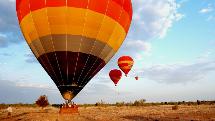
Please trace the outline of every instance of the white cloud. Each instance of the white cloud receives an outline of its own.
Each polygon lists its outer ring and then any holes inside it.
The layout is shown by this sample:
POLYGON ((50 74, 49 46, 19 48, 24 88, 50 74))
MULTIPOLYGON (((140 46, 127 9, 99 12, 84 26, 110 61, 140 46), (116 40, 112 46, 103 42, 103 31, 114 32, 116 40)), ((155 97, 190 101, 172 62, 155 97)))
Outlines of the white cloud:
POLYGON ((41 95, 48 95, 48 100, 49 98, 50 103, 61 103, 62 98, 60 95, 59 91, 55 90, 50 90, 49 88, 45 88, 45 87, 39 84, 28 84, 25 82, 24 81, 22 85, 21 82, 16 83, 18 82, 16 81, 2 80, 0 76, 0 84, 1 82, 0 89, 0 103, 21 103, 19 102, 26 103, 34 103, 35 100, 41 95))
POLYGON ((215 19, 215 15, 213 11, 214 11, 214 4, 208 4, 208 5, 200 10, 199 11, 200 14, 207 15, 206 21, 214 21, 215 19))
POLYGON ((134 39, 141 39, 146 40, 150 39, 154 37, 165 37, 166 34, 169 28, 170 29, 171 28, 173 23, 176 21, 180 20, 184 15, 178 12, 177 9, 181 7, 180 6, 175 0, 139 0, 137 1, 133 1, 134 13, 132 30, 134 30, 130 33, 137 38, 134 39))
POLYGON ((199 13, 205 14, 206 13, 212 12, 213 10, 213 8, 209 6, 206 8, 204 8, 199 11, 199 13))
POLYGON ((125 42, 125 46, 129 49, 129 48, 133 48, 136 52, 139 51, 137 52, 142 52, 140 51, 148 53, 151 52, 152 47, 151 44, 151 43, 141 40, 132 40, 128 41, 126 44, 125 42))
POLYGON ((151 80, 157 81, 158 82, 170 84, 177 83, 185 83, 195 81, 197 81, 205 79, 210 72, 215 72, 215 61, 207 60, 201 60, 199 61, 198 61, 190 63, 183 63, 165 64, 156 64, 144 69, 142 73, 141 71, 140 74, 144 74, 145 77, 151 80))
POLYGON ((125 43, 123 46, 124 53, 129 54, 127 55, 132 55, 136 60, 140 60, 140 59, 144 57, 142 56, 150 56, 152 51, 152 47, 151 43, 143 40, 130 40, 126 42, 125 43))
POLYGON ((42 89, 53 90, 57 91, 57 88, 49 85, 47 84, 36 83, 28 82, 28 83, 25 81, 21 82, 17 82, 16 85, 17 87, 28 88, 35 88, 42 89))
POLYGON ((128 39, 122 47, 122 51, 120 51, 121 56, 122 55, 127 54, 134 55, 137 60, 138 60, 144 56, 149 56, 151 55, 152 47, 151 43, 148 41, 154 38, 161 38, 165 37, 168 31, 172 26, 174 22, 178 21, 184 17, 185 16, 177 11, 180 7, 180 4, 176 3, 176 1, 174 0, 135 0, 137 1, 133 1, 133 7, 134 11, 133 16, 133 21, 131 26, 131 30, 128 35, 128 39))

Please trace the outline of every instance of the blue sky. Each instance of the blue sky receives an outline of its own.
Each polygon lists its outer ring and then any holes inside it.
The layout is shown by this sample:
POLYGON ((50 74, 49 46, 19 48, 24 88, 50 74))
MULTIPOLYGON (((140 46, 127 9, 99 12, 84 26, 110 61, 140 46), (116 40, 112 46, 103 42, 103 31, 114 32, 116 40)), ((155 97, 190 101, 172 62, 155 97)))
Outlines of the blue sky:
MULTIPOLYGON (((81 93, 74 98, 75 103, 94 103, 102 100, 106 102, 127 101, 132 101, 143 98, 151 102, 163 101, 194 100, 215 100, 215 82, 214 78, 215 72, 215 23, 215 0, 167 0, 133 0, 133 5, 134 13, 132 25, 128 35, 122 46, 116 55, 112 59, 88 84, 81 93), (118 68, 116 62, 121 55, 130 55, 134 58, 135 62, 133 69, 128 78, 123 77, 116 88, 108 77, 109 71, 114 68, 118 68), (136 75, 140 76, 140 80, 136 81, 133 77, 136 75)), ((32 54, 21 33, 18 24, 15 11, 15 0, 0 0, 0 89, 0 103, 16 103, 20 102, 27 103, 31 103, 35 101, 39 95, 46 94, 49 98, 51 103, 62 103, 63 100, 55 85, 40 65, 32 54)))

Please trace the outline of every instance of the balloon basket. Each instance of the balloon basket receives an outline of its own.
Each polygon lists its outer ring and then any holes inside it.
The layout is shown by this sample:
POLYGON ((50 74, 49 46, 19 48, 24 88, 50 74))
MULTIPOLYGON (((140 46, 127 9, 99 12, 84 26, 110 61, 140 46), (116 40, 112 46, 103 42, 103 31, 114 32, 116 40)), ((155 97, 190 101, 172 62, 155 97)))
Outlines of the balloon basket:
POLYGON ((78 107, 76 104, 68 105, 70 104, 66 105, 63 105, 60 109, 59 114, 79 114, 78 107))

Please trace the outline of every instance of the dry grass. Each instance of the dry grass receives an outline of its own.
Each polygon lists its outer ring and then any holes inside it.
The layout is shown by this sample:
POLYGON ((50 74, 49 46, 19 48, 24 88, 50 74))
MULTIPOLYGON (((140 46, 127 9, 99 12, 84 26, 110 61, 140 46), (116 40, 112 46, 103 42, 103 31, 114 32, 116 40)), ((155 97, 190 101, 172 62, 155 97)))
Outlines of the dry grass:
POLYGON ((2 108, 0 111, 0 121, 111 121, 109 120, 116 121, 170 121, 190 121, 192 120, 197 121, 201 120, 202 121, 215 121, 215 106, 213 105, 188 106, 184 105, 180 105, 177 110, 172 110, 172 105, 163 105, 161 106, 138 106, 140 107, 132 106, 124 106, 120 107, 114 106, 110 106, 104 107, 100 106, 82 107, 79 108, 80 115, 59 115, 58 113, 59 109, 57 108, 51 107, 45 108, 45 111, 42 111, 41 108, 33 107, 13 107, 14 112, 10 118, 7 118, 7 114, 2 108))

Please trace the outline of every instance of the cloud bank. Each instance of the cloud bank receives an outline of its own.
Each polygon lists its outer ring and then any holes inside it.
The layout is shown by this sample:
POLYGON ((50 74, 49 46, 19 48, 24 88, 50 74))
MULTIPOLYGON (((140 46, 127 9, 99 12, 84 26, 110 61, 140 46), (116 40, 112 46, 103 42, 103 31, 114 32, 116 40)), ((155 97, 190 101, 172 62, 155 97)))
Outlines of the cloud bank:
POLYGON ((133 24, 131 33, 135 39, 139 40, 139 39, 143 40, 147 40, 152 38, 155 37, 161 37, 159 38, 165 37, 166 34, 169 28, 170 29, 172 27, 173 23, 181 19, 184 15, 180 13, 177 11, 180 7, 180 4, 176 3, 176 1, 174 0, 136 0, 138 1, 133 1, 134 12, 133 19, 133 24))
POLYGON ((205 79, 210 72, 215 72, 215 61, 213 60, 203 60, 205 61, 200 61, 189 63, 184 63, 166 64, 160 64, 152 65, 151 67, 145 68, 142 72, 138 73, 151 80, 161 83, 172 84, 183 83, 194 82, 199 81, 205 79))
POLYGON ((128 55, 132 55, 136 58, 142 58, 143 55, 150 55, 150 53, 153 48, 153 47, 149 41, 155 38, 164 38, 166 35, 169 29, 171 29, 172 25, 176 22, 180 20, 185 16, 177 11, 181 7, 179 6, 181 5, 174 0, 137 0, 134 1, 133 2, 133 21, 131 26, 130 31, 124 45, 122 45, 122 48, 120 52, 122 55, 127 53, 128 55))

